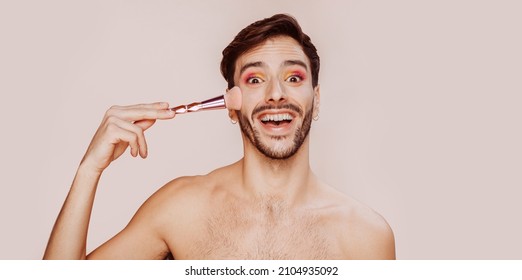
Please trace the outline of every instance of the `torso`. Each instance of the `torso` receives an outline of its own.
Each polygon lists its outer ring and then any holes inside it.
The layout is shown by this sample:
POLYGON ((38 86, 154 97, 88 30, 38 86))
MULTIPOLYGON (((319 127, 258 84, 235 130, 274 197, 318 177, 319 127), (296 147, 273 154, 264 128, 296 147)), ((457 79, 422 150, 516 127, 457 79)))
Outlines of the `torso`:
POLYGON ((290 210, 283 202, 267 200, 259 203, 249 204, 236 201, 222 204, 218 201, 214 201, 206 214, 206 218, 202 224, 202 233, 196 237, 187 257, 199 259, 335 259, 341 257, 336 244, 336 238, 330 235, 329 224, 320 213, 315 212, 311 209, 290 210))
MULTIPOLYGON (((170 211, 175 212, 171 221, 167 221, 164 231, 169 233, 164 239, 175 259, 344 259, 355 258, 347 250, 346 236, 352 235, 350 221, 358 204, 354 201, 341 197, 339 192, 332 190, 324 191, 311 203, 291 207, 281 200, 273 198, 247 198, 231 184, 227 184, 227 177, 214 180, 211 175, 185 179, 189 182, 184 183, 183 198, 168 203, 179 207, 170 211)), ((354 234, 351 239, 357 244, 357 238, 354 234)))

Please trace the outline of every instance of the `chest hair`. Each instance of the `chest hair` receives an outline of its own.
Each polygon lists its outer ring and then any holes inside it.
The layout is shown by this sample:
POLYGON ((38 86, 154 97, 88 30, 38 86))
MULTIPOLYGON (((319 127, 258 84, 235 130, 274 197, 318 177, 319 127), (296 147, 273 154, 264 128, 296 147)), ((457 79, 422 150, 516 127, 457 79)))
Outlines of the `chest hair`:
POLYGON ((323 259, 332 258, 332 242, 325 231, 324 223, 319 215, 310 210, 293 211, 286 206, 284 202, 272 199, 268 199, 258 203, 249 204, 229 203, 209 211, 206 221, 204 221, 202 237, 193 244, 193 257, 199 259, 323 259))

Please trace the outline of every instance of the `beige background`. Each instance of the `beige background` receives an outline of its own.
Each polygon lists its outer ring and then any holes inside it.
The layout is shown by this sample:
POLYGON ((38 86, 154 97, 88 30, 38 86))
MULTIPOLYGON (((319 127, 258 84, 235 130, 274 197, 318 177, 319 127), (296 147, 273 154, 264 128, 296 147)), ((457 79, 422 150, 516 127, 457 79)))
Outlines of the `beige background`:
MULTIPOLYGON (((221 93, 226 85, 219 72, 221 51, 241 28, 254 21, 281 12, 293 14, 317 46, 322 60, 321 76, 322 102, 320 121, 314 123, 311 135, 312 168, 325 181, 371 206, 388 220, 395 232, 398 259, 522 259, 522 202, 522 149, 521 144, 522 66, 521 1, 415 1, 251 1, 229 0, 225 1, 0 1, 0 90, 1 96, 0 259, 40 259, 51 229, 81 158, 106 109, 113 104, 125 105, 144 102, 165 101, 175 104, 204 99, 221 93)), ((88 246, 91 250, 121 230, 142 202, 159 187, 173 178, 184 175, 202 174, 241 158, 242 152, 238 127, 230 124, 224 111, 179 116, 174 120, 159 123, 147 133, 151 156, 147 160, 133 159, 128 154, 110 166, 101 181, 92 217, 88 246)))

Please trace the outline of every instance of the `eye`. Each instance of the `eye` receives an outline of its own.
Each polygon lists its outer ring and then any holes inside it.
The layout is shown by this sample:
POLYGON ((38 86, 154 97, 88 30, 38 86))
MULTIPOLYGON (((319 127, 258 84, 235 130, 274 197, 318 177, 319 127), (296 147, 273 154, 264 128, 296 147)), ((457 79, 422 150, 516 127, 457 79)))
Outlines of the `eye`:
POLYGON ((257 84, 263 82, 261 81, 263 80, 258 77, 251 77, 249 78, 248 78, 246 82, 250 84, 257 84))
POLYGON ((294 83, 298 83, 302 81, 304 79, 299 75, 293 75, 289 76, 286 80, 287 82, 294 83))

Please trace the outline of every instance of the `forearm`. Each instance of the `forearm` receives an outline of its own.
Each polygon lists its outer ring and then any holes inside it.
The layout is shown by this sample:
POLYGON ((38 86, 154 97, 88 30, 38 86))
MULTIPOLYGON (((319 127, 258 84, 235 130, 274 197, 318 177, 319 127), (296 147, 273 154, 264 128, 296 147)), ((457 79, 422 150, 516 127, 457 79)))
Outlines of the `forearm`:
POLYGON ((95 171, 81 164, 73 181, 72 185, 54 226, 43 258, 46 259, 86 259, 86 244, 88 228, 96 190, 101 173, 95 171))
POLYGON ((144 135, 144 131, 149 128, 159 119, 173 119, 176 113, 169 109, 169 104, 165 102, 126 106, 112 106, 106 113, 87 150, 74 179, 68 195, 55 223, 43 258, 48 259, 86 259, 86 244, 88 228, 96 190, 102 171, 106 169, 112 161, 117 160, 130 145, 131 155, 135 157, 139 155, 144 159, 147 155, 147 147, 144 135))

